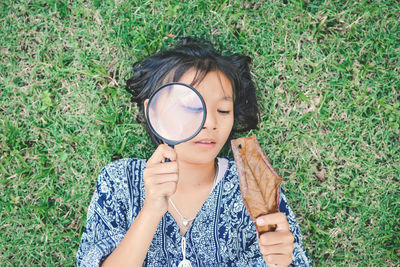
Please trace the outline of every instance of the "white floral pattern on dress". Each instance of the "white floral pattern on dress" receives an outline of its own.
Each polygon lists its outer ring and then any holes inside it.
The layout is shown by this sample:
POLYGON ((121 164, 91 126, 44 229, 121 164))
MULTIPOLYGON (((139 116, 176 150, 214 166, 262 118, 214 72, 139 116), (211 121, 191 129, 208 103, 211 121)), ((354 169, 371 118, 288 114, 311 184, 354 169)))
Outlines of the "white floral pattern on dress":
MULTIPOLYGON (((195 266, 267 266, 260 252, 255 226, 246 210, 241 197, 236 166, 233 159, 229 159, 228 168, 223 178, 214 188, 185 234, 186 242, 186 258, 195 266)), ((144 192, 143 171, 146 165, 146 161, 142 159, 124 159, 111 163, 102 169, 88 210, 86 227, 82 235, 81 243, 77 255, 77 266, 99 266, 112 251, 118 246, 136 217, 144 203, 144 192)), ((178 225, 172 216, 167 212, 163 217, 159 224, 149 249, 143 266, 177 266, 182 259, 181 244, 182 237, 178 225)), ((292 266, 310 266, 310 261, 302 245, 302 239, 299 226, 292 211, 288 205, 283 190, 281 190, 280 211, 286 214, 291 231, 295 238, 292 266)))

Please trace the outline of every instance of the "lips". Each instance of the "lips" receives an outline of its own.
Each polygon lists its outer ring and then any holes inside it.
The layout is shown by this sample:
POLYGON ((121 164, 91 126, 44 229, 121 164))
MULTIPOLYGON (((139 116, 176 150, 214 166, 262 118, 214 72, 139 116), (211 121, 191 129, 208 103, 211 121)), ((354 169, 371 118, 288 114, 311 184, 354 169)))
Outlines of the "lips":
POLYGON ((204 147, 208 148, 211 147, 215 146, 216 143, 214 139, 208 138, 203 138, 205 139, 200 139, 195 141, 195 143, 197 146, 204 147))
POLYGON ((200 139, 195 141, 195 143, 216 143, 214 139, 208 138, 203 138, 205 139, 200 139))

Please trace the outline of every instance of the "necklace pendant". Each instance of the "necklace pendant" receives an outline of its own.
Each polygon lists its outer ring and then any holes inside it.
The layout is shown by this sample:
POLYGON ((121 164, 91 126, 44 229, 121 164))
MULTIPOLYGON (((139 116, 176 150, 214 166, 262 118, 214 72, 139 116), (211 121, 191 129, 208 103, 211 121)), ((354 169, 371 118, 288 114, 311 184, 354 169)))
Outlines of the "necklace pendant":
POLYGON ((192 267, 191 262, 189 260, 185 259, 183 260, 179 263, 178 267, 192 267))
POLYGON ((185 218, 184 217, 182 222, 185 228, 186 227, 187 227, 189 223, 189 221, 185 218))

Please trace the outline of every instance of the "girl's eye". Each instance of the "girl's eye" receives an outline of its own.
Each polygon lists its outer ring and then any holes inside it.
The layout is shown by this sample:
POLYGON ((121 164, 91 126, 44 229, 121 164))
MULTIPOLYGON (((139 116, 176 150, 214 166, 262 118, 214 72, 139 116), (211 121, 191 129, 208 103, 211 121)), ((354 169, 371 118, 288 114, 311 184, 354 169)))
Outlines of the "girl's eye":
POLYGON ((228 110, 218 110, 219 113, 225 114, 229 114, 231 112, 228 110))
POLYGON ((183 109, 184 107, 185 112, 194 113, 199 113, 203 111, 203 108, 201 107, 186 106, 182 105, 183 109))

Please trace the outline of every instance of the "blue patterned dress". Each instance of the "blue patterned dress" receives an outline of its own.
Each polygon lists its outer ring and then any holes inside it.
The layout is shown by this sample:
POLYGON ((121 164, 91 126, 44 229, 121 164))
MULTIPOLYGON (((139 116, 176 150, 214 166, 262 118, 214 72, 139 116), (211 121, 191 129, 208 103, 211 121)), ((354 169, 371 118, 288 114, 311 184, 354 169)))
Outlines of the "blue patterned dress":
MULTIPOLYGON (((267 266, 260 252, 255 227, 243 203, 239 187, 237 170, 234 159, 224 159, 227 163, 222 178, 215 186, 185 234, 186 242, 186 259, 190 260, 193 266, 267 266)), ((146 161, 142 159, 123 159, 106 165, 101 171, 94 194, 88 209, 87 221, 77 256, 77 266, 99 266, 106 258, 114 250, 124 237, 144 203, 145 194, 143 176, 143 171, 146 165, 146 161)), ((181 246, 182 237, 178 225, 168 211, 163 217, 159 224, 149 249, 143 266, 177 266, 183 258, 181 246)), ((291 231, 295 237, 292 266, 310 266, 310 261, 302 245, 302 239, 299 226, 292 211, 288 205, 283 191, 281 191, 280 206, 280 211, 286 214, 291 231)))

